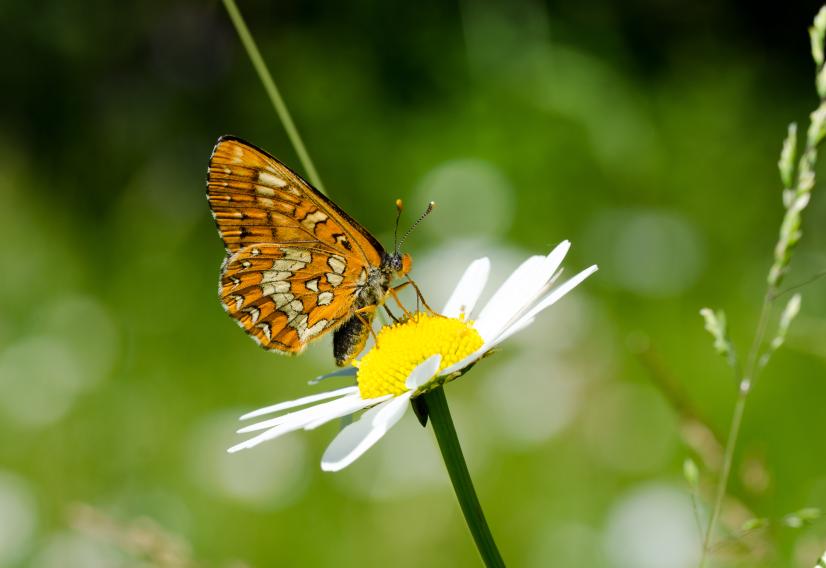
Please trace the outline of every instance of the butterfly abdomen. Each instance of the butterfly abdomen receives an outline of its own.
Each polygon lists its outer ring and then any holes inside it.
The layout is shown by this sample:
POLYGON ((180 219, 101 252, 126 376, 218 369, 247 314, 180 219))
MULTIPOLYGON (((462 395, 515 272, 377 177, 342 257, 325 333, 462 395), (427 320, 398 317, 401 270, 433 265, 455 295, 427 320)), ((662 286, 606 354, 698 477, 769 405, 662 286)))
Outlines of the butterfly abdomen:
POLYGON ((368 323, 364 320, 372 320, 372 314, 361 314, 352 316, 333 333, 333 349, 335 361, 338 366, 343 366, 350 362, 363 348, 369 335, 369 330, 368 323))
POLYGON ((389 285, 389 279, 387 273, 380 267, 371 267, 367 272, 365 280, 358 290, 354 304, 354 313, 334 332, 333 341, 334 358, 338 366, 343 366, 347 364, 362 351, 370 332, 376 308, 383 304, 389 285))

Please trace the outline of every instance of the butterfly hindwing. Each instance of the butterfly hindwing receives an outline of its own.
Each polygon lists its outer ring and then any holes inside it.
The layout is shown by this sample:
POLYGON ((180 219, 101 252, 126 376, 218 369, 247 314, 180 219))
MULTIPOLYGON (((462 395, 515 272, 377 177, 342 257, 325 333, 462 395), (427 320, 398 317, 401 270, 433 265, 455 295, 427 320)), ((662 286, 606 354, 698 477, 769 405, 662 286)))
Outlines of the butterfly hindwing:
MULTIPOLYGON (((350 312, 358 287, 343 284, 348 277, 332 271, 329 260, 336 257, 327 253, 300 248, 272 245, 253 245, 239 250, 228 258, 222 270, 220 296, 226 310, 262 347, 297 354, 311 341, 336 328, 350 312)), ((334 266, 342 266, 333 261, 334 266)))

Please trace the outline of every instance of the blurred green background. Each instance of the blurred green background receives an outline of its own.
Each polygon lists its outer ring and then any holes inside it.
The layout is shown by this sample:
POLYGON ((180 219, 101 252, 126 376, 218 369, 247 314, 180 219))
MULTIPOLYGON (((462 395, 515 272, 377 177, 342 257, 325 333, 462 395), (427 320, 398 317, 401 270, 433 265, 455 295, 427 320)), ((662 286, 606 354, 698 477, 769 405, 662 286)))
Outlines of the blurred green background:
MULTIPOLYGON (((776 160, 788 121, 804 121, 816 104, 806 29, 819 5, 811 1, 763 7, 750 2, 497 2, 244 2, 240 4, 333 199, 390 245, 396 196, 408 203, 407 223, 432 198, 439 208, 409 240, 415 277, 434 304, 441 304, 468 261, 487 254, 494 264, 492 287, 526 255, 546 252, 561 239, 572 239, 569 272, 598 262, 601 271, 447 391, 474 479, 503 554, 512 566, 678 568, 696 565, 699 543, 682 461, 691 456, 701 467, 704 510, 720 464, 717 439, 727 430, 736 389, 725 363, 714 352, 697 311, 705 305, 727 308, 734 339, 744 352, 752 335, 782 211, 776 160)), ((3 84, 0 117, 0 567, 202 566, 473 566, 478 562, 431 435, 410 414, 382 442, 342 474, 323 474, 318 461, 337 426, 285 437, 239 455, 227 456, 241 412, 317 390, 305 381, 334 367, 328 340, 292 360, 261 351, 224 315, 215 293, 223 250, 204 198, 206 162, 218 135, 236 133, 302 170, 219 2, 5 2, 0 8, 3 84)), ((826 278, 805 286, 802 315, 750 397, 723 524, 735 531, 748 516, 769 517, 770 528, 716 548, 718 566, 811 566, 826 547, 826 522, 791 530, 782 516, 803 506, 826 507, 826 454, 823 449, 826 354, 826 278)), ((788 283, 800 282, 826 269, 826 198, 817 187, 788 283)))

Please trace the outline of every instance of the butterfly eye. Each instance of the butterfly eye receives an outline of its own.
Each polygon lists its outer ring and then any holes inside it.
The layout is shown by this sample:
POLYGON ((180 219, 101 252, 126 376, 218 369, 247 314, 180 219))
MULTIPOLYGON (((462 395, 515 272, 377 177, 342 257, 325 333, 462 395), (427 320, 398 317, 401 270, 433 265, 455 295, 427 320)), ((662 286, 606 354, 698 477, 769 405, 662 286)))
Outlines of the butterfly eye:
POLYGON ((411 266, 411 259, 409 255, 405 253, 405 254, 394 253, 386 256, 383 265, 394 274, 394 276, 398 277, 406 275, 409 271, 411 266))

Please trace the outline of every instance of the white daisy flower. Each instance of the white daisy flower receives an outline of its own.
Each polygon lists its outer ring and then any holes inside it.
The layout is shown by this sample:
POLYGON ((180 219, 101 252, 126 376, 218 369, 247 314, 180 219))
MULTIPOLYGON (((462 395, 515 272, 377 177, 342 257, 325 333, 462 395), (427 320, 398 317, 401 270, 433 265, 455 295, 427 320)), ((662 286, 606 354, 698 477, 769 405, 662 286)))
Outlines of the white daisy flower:
POLYGON ((440 315, 420 313, 406 321, 385 327, 378 333, 376 345, 351 367, 320 378, 355 374, 358 384, 265 407, 242 416, 245 420, 300 407, 304 408, 261 421, 240 429, 239 433, 262 432, 230 448, 229 453, 251 448, 265 441, 299 429, 311 430, 333 420, 366 410, 361 417, 341 430, 324 453, 320 467, 326 471, 338 471, 349 465, 385 435, 403 416, 411 399, 461 375, 504 340, 531 324, 539 313, 553 304, 598 269, 595 264, 556 287, 552 286, 561 272, 559 268, 570 246, 565 240, 546 256, 534 256, 527 259, 509 276, 475 317, 471 317, 490 273, 490 259, 482 258, 471 263, 461 278, 440 315))

